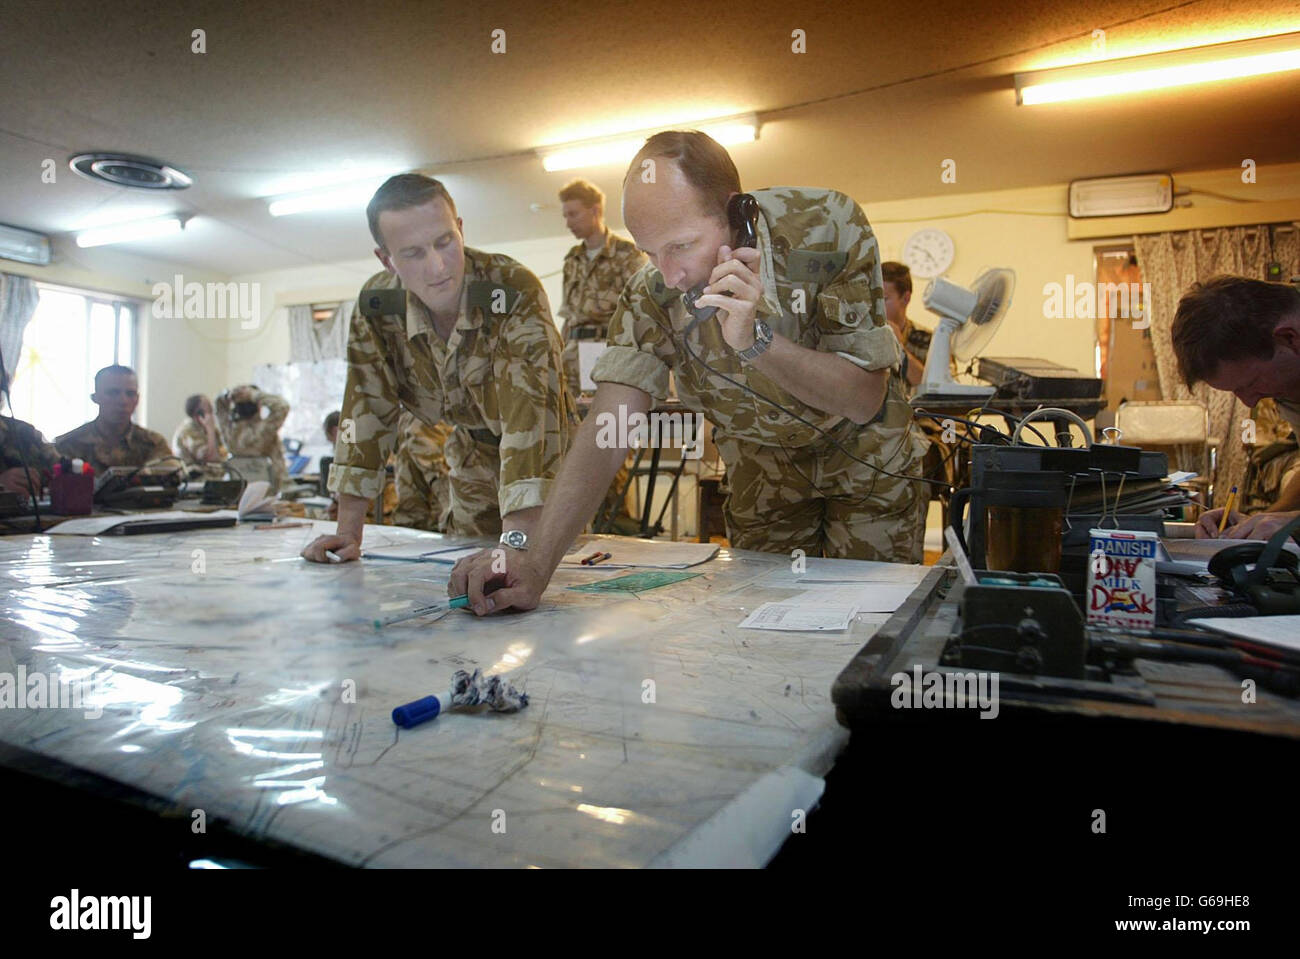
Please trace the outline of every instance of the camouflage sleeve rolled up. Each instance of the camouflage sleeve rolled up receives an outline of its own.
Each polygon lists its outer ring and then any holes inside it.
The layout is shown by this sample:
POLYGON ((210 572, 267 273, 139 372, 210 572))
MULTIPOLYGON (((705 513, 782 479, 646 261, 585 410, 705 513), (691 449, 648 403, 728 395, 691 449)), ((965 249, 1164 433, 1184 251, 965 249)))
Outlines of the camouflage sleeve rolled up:
POLYGON ((669 384, 669 371, 675 361, 675 347, 668 332, 671 327, 663 305, 679 295, 676 291, 665 288, 660 273, 647 263, 632 278, 622 290, 609 325, 606 350, 598 359, 591 373, 594 382, 614 382, 640 389, 660 401, 667 398, 669 384), (657 283, 657 288, 652 290, 651 283, 657 283))
POLYGON ((543 505, 571 438, 573 419, 572 401, 567 394, 562 371, 560 338, 550 317, 549 305, 541 285, 533 278, 531 284, 520 283, 522 295, 496 337, 492 368, 501 433, 500 446, 499 510, 502 517, 512 512, 543 505))
POLYGON ((290 404, 280 396, 256 390, 254 397, 259 406, 267 408, 268 414, 262 422, 265 429, 269 431, 278 431, 286 419, 290 411, 290 404))
POLYGON ((819 350, 836 353, 866 370, 897 368, 901 361, 901 351, 896 336, 887 324, 878 243, 862 209, 849 197, 832 191, 828 193, 828 205, 844 208, 832 219, 840 229, 836 249, 848 252, 844 267, 818 294, 821 336, 818 345, 819 350))
POLYGON ((351 319, 347 349, 348 371, 343 402, 340 411, 340 428, 335 447, 335 457, 327 485, 331 492, 373 499, 383 490, 386 479, 385 467, 395 445, 395 432, 401 411, 396 373, 386 356, 382 337, 376 328, 380 318, 365 316, 355 307, 351 319))

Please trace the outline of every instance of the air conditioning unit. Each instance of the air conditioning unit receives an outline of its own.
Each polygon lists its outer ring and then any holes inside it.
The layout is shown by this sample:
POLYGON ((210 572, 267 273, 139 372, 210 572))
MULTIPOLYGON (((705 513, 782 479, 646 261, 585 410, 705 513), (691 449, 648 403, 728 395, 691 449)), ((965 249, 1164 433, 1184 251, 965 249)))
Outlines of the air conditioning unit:
POLYGON ((1173 206, 1173 177, 1169 174, 1151 174, 1145 175, 1099 178, 1072 181, 1069 186, 1069 213, 1072 218, 1082 218, 1160 213, 1168 212, 1173 206))
POLYGON ((49 238, 41 234, 6 225, 0 224, 0 258, 31 264, 44 266, 49 264, 51 255, 49 238))

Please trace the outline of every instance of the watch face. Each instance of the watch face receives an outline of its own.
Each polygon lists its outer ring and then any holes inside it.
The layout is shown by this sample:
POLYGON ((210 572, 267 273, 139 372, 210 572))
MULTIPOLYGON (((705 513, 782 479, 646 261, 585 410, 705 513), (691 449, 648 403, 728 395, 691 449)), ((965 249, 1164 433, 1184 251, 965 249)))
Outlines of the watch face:
POLYGON ((526 536, 522 531, 514 530, 506 533, 503 537, 503 542, 507 545, 514 548, 520 548, 526 543, 526 536))

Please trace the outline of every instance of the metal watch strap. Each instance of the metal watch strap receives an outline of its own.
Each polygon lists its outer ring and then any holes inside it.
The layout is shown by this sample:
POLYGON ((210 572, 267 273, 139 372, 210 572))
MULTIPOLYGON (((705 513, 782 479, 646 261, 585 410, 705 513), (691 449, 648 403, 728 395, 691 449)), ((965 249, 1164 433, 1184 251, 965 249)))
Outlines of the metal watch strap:
POLYGON ((761 355, 770 348, 772 341, 772 332, 762 320, 756 320, 755 327, 755 340, 751 347, 737 351, 737 355, 744 360, 751 360, 761 355))

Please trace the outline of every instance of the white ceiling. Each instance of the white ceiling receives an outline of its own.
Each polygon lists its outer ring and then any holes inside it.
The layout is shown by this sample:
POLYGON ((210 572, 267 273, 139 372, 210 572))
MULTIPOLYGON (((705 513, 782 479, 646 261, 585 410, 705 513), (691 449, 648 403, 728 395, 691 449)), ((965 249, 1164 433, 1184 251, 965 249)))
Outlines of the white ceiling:
MULTIPOLYGON (((371 245, 361 211, 270 218, 264 197, 307 187, 311 175, 420 169, 446 179, 464 218, 469 243, 482 245, 562 234, 555 192, 573 173, 546 174, 531 150, 540 145, 676 120, 758 111, 764 124, 759 142, 732 150, 747 185, 812 184, 844 188, 863 203, 941 193, 939 163, 955 158, 960 193, 1057 183, 1081 176, 1238 166, 1245 156, 1262 165, 1300 160, 1300 82, 1291 74, 1114 100, 1031 108, 1014 105, 1013 72, 1091 59, 1093 28, 1104 28, 1110 56, 1300 29, 1300 10, 1293 0, 1104 0, 1054 9, 1029 0, 800 5, 781 0, 731 3, 559 0, 524 8, 507 2, 191 3, 9 2, 0 39, 0 222, 59 235, 104 220, 173 212, 194 214, 182 236, 122 247, 140 255, 227 275, 363 258, 371 245), (120 150, 164 159, 195 177, 193 189, 161 196, 85 181, 66 168, 70 154, 120 150), (790 53, 791 30, 806 30, 808 53, 790 53), (506 29, 506 54, 489 52, 494 28, 506 29), (45 157, 59 165, 55 185, 39 180, 45 157), (206 30, 207 53, 191 53, 193 29, 206 30)), ((615 226, 621 167, 581 170, 609 191, 615 226)))

